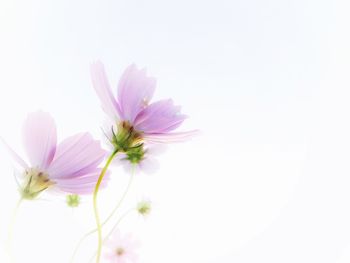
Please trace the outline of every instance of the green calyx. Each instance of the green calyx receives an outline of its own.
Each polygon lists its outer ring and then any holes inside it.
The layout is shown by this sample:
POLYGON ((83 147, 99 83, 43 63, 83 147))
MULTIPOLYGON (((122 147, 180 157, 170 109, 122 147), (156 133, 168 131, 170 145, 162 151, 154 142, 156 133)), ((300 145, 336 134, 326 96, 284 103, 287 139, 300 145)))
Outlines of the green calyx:
POLYGON ((137 164, 141 162, 144 158, 145 152, 143 145, 144 144, 141 144, 136 147, 130 148, 126 151, 126 157, 125 159, 130 161, 133 164, 137 164))
POLYGON ((113 138, 112 136, 111 142, 115 148, 116 151, 123 152, 127 152, 131 149, 137 147, 142 144, 141 141, 141 137, 140 133, 135 130, 134 130, 133 126, 131 126, 129 122, 125 121, 123 121, 118 124, 118 130, 116 134, 114 130, 112 127, 113 138))

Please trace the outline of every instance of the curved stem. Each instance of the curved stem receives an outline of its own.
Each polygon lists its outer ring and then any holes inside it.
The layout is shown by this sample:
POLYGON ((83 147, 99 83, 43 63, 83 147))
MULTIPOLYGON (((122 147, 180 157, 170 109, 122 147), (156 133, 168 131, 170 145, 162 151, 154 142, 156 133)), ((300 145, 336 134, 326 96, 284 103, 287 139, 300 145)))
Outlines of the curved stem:
MULTIPOLYGON (((103 240, 103 242, 105 242, 115 230, 123 219, 132 212, 135 211, 135 208, 130 208, 132 209, 127 210, 117 221, 116 223, 109 232, 103 240)), ((96 251, 95 254, 90 258, 89 262, 92 262, 95 257, 96 257, 97 253, 96 251)))
POLYGON ((89 236, 97 231, 96 227, 95 229, 90 231, 83 236, 78 242, 74 250, 70 260, 70 263, 73 263, 77 253, 83 241, 89 236))
MULTIPOLYGON (((117 204, 109 215, 101 224, 101 228, 105 226, 114 215, 120 207, 130 189, 134 176, 134 170, 131 175, 127 186, 121 198, 118 202, 117 204)), ((86 233, 78 242, 74 250, 71 258, 70 263, 73 263, 77 253, 81 245, 85 239, 96 232, 97 232, 97 228, 94 229, 86 233)))
POLYGON ((119 150, 115 150, 110 156, 107 160, 106 164, 102 170, 94 189, 93 196, 93 203, 95 219, 97 228, 98 236, 98 245, 97 252, 96 263, 99 263, 100 261, 102 246, 102 232, 100 219, 98 210, 97 201, 97 197, 100 186, 110 164, 119 150))
POLYGON ((23 200, 23 198, 20 198, 17 202, 12 215, 9 227, 8 237, 7 242, 7 249, 10 260, 10 262, 14 262, 14 260, 12 252, 12 245, 14 228, 19 208, 23 200))
POLYGON ((127 186, 126 189, 123 194, 121 198, 115 207, 109 215, 104 221, 101 225, 102 226, 104 226, 113 216, 120 207, 128 193, 130 189, 134 176, 134 169, 133 169, 127 186))
POLYGON ((103 240, 104 241, 106 241, 111 235, 115 230, 123 219, 132 212, 135 211, 135 208, 130 208, 132 209, 127 210, 118 220, 116 223, 105 237, 103 240))

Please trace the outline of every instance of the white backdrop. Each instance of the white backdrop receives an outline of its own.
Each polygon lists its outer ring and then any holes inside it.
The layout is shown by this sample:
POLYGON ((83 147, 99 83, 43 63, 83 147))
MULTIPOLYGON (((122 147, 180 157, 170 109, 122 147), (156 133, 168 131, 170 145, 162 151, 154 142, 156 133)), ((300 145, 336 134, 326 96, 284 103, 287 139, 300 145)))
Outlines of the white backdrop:
MULTIPOLYGON (((145 68, 159 80, 155 98, 172 97, 189 117, 183 129, 200 128, 202 135, 190 142, 170 146, 160 158, 161 168, 152 176, 138 175, 124 210, 144 196, 154 202, 154 211, 147 220, 132 215, 120 225, 123 231, 131 231, 142 243, 140 263, 180 263, 331 262, 349 262, 350 258, 350 117, 350 72, 349 2, 332 0, 221 0, 215 1, 191 0, 164 1, 158 0, 139 1, 133 0, 108 1, 0 0, 0 133, 14 148, 23 153, 20 138, 20 129, 27 113, 39 109, 48 110, 56 119, 60 138, 82 131, 91 131, 97 139, 101 137, 100 129, 104 116, 90 83, 89 64, 98 58, 105 62, 111 81, 115 86, 124 67, 133 62, 145 68)), ((14 235, 14 246, 17 262, 67 262, 74 245, 79 237, 94 226, 91 199, 85 198, 81 207, 73 211, 65 206, 63 197, 46 195, 38 201, 24 203, 19 212, 14 235)), ((5 243, 11 212, 18 198, 13 175, 13 166, 5 151, 0 149, 1 188, 0 193, 1 216, 0 223, 1 245, 5 243)), ((102 213, 106 214, 117 201, 127 181, 127 175, 115 168, 111 184, 100 199, 102 213)), ((96 239, 91 237, 82 247, 77 262, 85 263, 93 252, 96 239)), ((7 262, 2 249, 0 262, 7 262)))

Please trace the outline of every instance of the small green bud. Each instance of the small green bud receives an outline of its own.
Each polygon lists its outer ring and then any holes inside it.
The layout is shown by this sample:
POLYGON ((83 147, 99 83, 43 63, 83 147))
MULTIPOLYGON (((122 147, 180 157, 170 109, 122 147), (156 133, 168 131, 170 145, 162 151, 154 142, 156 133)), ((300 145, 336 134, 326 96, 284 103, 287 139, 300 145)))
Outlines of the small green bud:
POLYGON ((78 207, 80 203, 80 196, 76 194, 70 194, 66 196, 66 202, 69 207, 78 207))
POLYGON ((149 201, 147 201, 143 200, 145 201, 140 201, 137 205, 137 209, 138 213, 144 216, 146 216, 150 214, 151 210, 151 202, 149 201))

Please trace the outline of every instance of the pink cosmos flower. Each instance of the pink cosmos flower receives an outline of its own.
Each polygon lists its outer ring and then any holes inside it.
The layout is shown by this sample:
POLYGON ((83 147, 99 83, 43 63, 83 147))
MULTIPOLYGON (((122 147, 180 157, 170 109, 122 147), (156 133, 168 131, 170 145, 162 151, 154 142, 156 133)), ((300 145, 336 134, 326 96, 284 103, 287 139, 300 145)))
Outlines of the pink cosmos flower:
POLYGON ((23 126, 23 139, 24 147, 28 157, 29 162, 25 162, 19 155, 6 145, 6 146, 15 160, 24 170, 23 179, 24 183, 21 189, 22 197, 26 199, 33 199, 40 193, 48 188, 58 189, 64 192, 75 194, 90 194, 93 190, 101 170, 98 166, 105 156, 106 152, 101 147, 99 142, 93 139, 89 133, 80 133, 67 138, 57 145, 56 125, 52 117, 47 113, 40 111, 29 114, 23 126))
POLYGON ((134 241, 131 235, 129 234, 124 236, 123 237, 119 231, 116 231, 105 243, 107 250, 104 256, 110 263, 133 263, 137 262, 138 258, 136 253, 135 251, 139 246, 138 242, 134 241))
POLYGON ((180 113, 180 107, 175 105, 171 99, 167 99, 154 102, 150 104, 156 85, 156 79, 146 76, 146 69, 140 70, 134 65, 129 66, 125 71, 120 79, 116 96, 114 95, 110 88, 103 64, 100 62, 95 62, 91 68, 91 72, 93 85, 101 101, 104 111, 110 118, 113 126, 118 123, 118 128, 131 129, 136 133, 139 140, 158 143, 165 143, 182 141, 191 137, 196 133, 196 131, 182 132, 174 132, 183 122, 187 117, 180 113))

